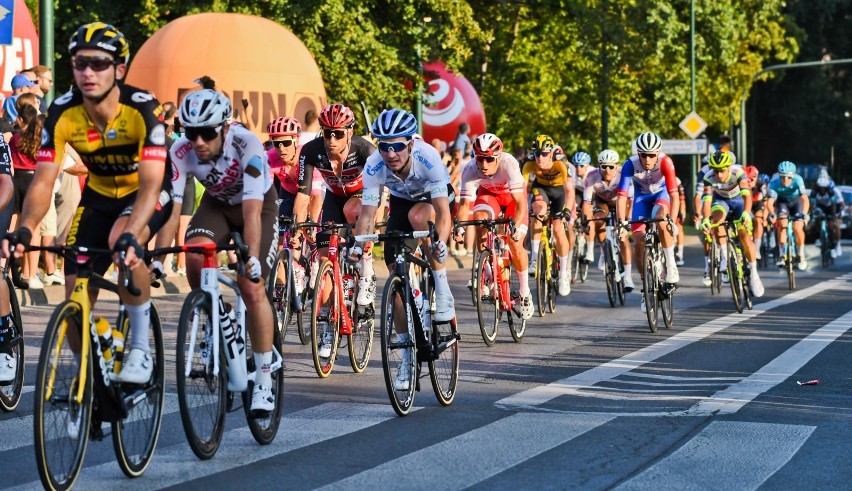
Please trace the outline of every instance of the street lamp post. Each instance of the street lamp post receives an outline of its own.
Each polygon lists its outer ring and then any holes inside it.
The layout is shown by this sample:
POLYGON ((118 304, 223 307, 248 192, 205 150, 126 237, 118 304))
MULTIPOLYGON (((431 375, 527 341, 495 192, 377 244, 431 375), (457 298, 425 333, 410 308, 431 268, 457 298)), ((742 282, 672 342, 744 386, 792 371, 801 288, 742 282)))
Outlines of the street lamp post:
MULTIPOLYGON (((417 121, 420 134, 423 135, 423 92, 422 88, 423 80, 423 65, 420 39, 418 39, 416 47, 417 65, 418 81, 414 84, 415 96, 415 100, 414 111, 417 121)), ((432 18, 430 16, 426 16, 422 18, 424 24, 431 22, 432 18)), ((423 33, 423 28, 421 25, 418 35, 423 33)))
MULTIPOLYGON (((759 71, 752 77, 752 83, 760 76, 771 71, 777 71, 796 68, 801 68, 839 64, 845 64, 852 63, 852 58, 832 60, 825 60, 776 65, 769 66, 759 71)), ((749 86, 744 92, 741 98, 740 111, 740 138, 739 145, 742 163, 744 165, 751 162, 748 158, 747 143, 746 102, 751 86, 749 86)))

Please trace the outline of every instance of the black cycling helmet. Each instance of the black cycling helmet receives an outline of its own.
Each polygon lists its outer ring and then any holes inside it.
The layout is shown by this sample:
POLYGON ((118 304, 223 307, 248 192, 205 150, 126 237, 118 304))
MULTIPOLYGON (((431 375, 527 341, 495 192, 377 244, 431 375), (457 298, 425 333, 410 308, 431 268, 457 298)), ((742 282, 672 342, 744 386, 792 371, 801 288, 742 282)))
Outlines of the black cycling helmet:
POLYGON ((95 49, 107 52, 112 55, 116 62, 127 64, 129 60, 129 45, 124 35, 113 26, 102 22, 93 22, 79 27, 70 39, 68 48, 69 54, 73 56, 80 49, 95 49))

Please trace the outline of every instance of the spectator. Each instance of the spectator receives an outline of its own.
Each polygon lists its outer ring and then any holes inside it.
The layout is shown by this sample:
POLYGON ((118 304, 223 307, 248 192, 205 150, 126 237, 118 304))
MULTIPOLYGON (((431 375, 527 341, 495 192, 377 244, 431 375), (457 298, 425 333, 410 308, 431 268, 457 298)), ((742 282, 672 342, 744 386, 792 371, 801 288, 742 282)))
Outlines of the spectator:
POLYGON ((33 87, 37 85, 24 74, 18 74, 13 77, 11 84, 13 95, 6 98, 3 103, 3 109, 4 117, 8 122, 13 123, 15 122, 18 115, 17 110, 15 106, 17 97, 24 93, 29 93, 33 91, 33 87))
POLYGON ((298 143, 300 146, 318 137, 321 130, 320 129, 317 112, 313 109, 306 111, 304 119, 304 126, 298 143))
POLYGON ((469 135, 470 128, 468 123, 460 123, 457 135, 451 147, 451 155, 452 159, 461 162, 466 162, 470 152, 472 145, 469 135))
MULTIPOLYGON (((23 74, 36 85, 32 88, 31 93, 37 97, 38 101, 38 109, 41 114, 46 114, 48 106, 44 98, 47 93, 48 92, 43 89, 41 80, 35 67, 23 70, 20 74, 23 74)), ((52 76, 48 75, 50 79, 52 85, 52 76)))

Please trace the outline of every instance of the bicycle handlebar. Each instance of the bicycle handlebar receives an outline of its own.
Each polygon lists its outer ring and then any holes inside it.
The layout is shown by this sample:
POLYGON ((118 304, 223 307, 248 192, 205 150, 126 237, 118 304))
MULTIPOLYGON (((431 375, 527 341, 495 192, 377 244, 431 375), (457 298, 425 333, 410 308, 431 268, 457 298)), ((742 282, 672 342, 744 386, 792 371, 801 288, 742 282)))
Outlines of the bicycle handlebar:
POLYGON ((373 241, 380 241, 406 239, 418 239, 429 238, 434 241, 438 239, 438 235, 437 230, 433 222, 428 222, 429 230, 425 231, 390 231, 381 233, 354 235, 354 241, 358 243, 363 243, 373 241))
MULTIPOLYGON (((111 255, 115 253, 115 251, 108 249, 91 248, 83 246, 71 246, 67 245, 57 246, 45 246, 25 245, 26 251, 41 251, 50 252, 59 255, 65 259, 73 261, 78 264, 85 263, 90 261, 90 256, 111 255), (79 258, 83 258, 82 262, 79 258)), ((134 284, 132 275, 124 262, 126 252, 122 251, 117 253, 119 256, 118 264, 124 280, 124 286, 129 293, 134 296, 138 296, 142 293, 134 284)), ((145 260, 145 256, 139 259, 145 260)))

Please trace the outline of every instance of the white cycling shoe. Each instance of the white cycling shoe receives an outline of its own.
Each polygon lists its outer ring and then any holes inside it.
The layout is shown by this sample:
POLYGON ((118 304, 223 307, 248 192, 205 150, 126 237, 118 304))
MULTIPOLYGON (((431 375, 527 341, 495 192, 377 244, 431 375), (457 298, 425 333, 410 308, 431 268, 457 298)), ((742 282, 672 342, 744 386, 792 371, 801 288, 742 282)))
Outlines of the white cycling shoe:
POLYGON ((260 385, 256 385, 253 390, 251 406, 251 410, 252 416, 258 417, 267 415, 274 410, 275 404, 275 397, 270 386, 260 385))
POLYGON ((117 379, 120 383, 144 384, 148 382, 151 378, 153 370, 153 363, 150 354, 140 349, 136 348, 130 350, 130 352, 125 358, 125 360, 117 379))
POLYGON ((530 319, 533 315, 534 311, 533 300, 531 294, 528 294, 523 297, 522 301, 522 305, 521 314, 522 319, 526 320, 530 319))
POLYGON ((569 274, 560 275, 558 282, 558 292, 559 296, 566 296, 570 294, 571 288, 571 280, 569 274))
POLYGON ((440 295, 436 293, 435 297, 436 309, 434 320, 437 322, 450 322, 455 318, 454 299, 452 295, 440 295))
POLYGON ((15 379, 17 368, 17 357, 10 354, 0 353, 0 382, 10 382, 15 379))
POLYGON ((397 375, 394 381, 394 390, 401 391, 408 390, 410 386, 411 380, 411 375, 410 371, 409 364, 403 363, 398 370, 397 375))

